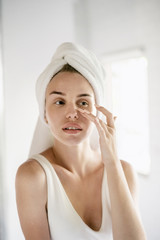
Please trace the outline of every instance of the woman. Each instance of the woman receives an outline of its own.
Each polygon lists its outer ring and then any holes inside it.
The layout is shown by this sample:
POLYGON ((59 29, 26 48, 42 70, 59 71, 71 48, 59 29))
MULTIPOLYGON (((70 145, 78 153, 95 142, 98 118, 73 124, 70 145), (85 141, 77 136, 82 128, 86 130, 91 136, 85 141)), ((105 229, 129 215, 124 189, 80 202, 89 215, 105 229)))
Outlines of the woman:
POLYGON ((64 43, 57 50, 53 57, 51 62, 40 76, 37 82, 36 90, 41 122, 38 123, 32 146, 30 159, 21 165, 17 171, 16 180, 16 191, 18 211, 22 229, 26 240, 47 240, 51 239, 58 240, 69 239, 80 240, 84 239, 89 240, 95 239, 100 240, 145 240, 146 238, 137 207, 137 185, 136 176, 131 165, 124 161, 119 160, 116 149, 115 128, 115 117, 105 107, 98 105, 102 103, 104 72, 103 68, 95 55, 82 47, 71 43, 64 43), (97 146, 95 135, 95 129, 97 129, 99 140, 99 146, 97 146), (100 120, 99 113, 105 116, 105 121, 100 120))

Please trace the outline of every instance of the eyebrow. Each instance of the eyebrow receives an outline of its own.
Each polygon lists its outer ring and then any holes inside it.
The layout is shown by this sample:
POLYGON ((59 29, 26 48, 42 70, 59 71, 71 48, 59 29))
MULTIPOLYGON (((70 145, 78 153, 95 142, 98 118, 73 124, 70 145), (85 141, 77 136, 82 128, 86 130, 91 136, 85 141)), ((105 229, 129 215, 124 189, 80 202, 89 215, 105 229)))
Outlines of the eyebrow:
MULTIPOLYGON (((62 92, 56 91, 52 91, 49 95, 55 94, 58 95, 66 96, 66 94, 62 92)), ((90 94, 86 93, 81 93, 83 94, 80 94, 76 97, 92 97, 90 94)))

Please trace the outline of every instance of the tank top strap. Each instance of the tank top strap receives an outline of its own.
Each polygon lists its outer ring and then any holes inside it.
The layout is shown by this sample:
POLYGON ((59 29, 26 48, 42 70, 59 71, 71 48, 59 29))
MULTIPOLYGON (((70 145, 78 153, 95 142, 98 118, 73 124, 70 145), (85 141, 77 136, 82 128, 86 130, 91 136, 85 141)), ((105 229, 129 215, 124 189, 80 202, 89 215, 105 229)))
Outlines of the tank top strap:
POLYGON ((37 160, 40 164, 44 170, 48 172, 48 170, 52 170, 52 168, 53 168, 51 164, 43 155, 39 154, 36 154, 32 156, 31 159, 37 160))
POLYGON ((35 154, 37 155, 33 155, 31 158, 35 160, 40 164, 44 171, 46 175, 47 183, 48 196, 47 203, 49 209, 51 207, 52 210, 52 202, 53 200, 58 203, 60 199, 59 199, 62 194, 63 190, 60 181, 54 168, 47 158, 40 154, 35 154), (61 193, 59 194, 54 194, 56 193, 61 193))

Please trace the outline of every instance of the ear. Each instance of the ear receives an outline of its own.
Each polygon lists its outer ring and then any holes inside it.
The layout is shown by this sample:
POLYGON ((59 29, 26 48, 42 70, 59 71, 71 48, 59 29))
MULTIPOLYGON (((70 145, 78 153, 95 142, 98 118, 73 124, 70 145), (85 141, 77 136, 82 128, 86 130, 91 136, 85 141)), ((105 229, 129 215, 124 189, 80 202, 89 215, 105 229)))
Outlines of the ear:
POLYGON ((48 125, 48 121, 46 116, 46 112, 45 111, 44 118, 45 121, 48 125))

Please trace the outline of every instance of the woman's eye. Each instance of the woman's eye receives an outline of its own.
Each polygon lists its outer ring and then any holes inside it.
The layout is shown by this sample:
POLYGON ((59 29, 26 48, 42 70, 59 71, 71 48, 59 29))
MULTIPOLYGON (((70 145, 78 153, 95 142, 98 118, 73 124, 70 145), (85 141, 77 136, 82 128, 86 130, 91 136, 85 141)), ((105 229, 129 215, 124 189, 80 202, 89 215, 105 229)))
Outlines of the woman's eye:
POLYGON ((89 105, 88 102, 84 101, 83 101, 78 104, 81 106, 85 106, 85 107, 89 105))
POLYGON ((59 100, 54 103, 57 105, 63 105, 65 103, 61 100, 59 100))

